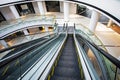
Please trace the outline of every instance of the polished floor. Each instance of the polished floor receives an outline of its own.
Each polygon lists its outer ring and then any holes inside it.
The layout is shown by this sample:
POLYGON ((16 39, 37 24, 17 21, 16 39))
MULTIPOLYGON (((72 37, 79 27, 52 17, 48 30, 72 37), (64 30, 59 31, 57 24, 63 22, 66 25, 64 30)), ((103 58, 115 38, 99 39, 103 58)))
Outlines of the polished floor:
MULTIPOLYGON (((119 58, 120 56, 120 52, 119 54, 120 50, 120 35, 116 32, 111 29, 112 28, 107 28, 106 25, 105 25, 98 23, 97 26, 95 33, 95 34, 101 41, 105 46, 107 50, 110 54, 116 58, 119 58)), ((63 13, 49 12, 50 13, 46 13, 46 15, 52 15, 50 14, 54 15, 53 14, 56 16, 56 20, 59 26, 63 26, 64 23, 68 23, 68 26, 73 26, 74 24, 74 23, 78 25, 82 25, 88 28, 90 20, 89 18, 74 14, 70 14, 69 18, 70 18, 68 22, 65 22, 63 18, 64 18, 63 13)), ((26 40, 22 39, 20 40, 22 41, 18 41, 21 39, 17 39, 13 41, 10 42, 14 44, 10 44, 12 45, 15 44, 13 45, 17 44, 15 43, 20 44, 19 42, 23 42, 26 40)), ((2 46, 1 47, 2 49, 2 46)))

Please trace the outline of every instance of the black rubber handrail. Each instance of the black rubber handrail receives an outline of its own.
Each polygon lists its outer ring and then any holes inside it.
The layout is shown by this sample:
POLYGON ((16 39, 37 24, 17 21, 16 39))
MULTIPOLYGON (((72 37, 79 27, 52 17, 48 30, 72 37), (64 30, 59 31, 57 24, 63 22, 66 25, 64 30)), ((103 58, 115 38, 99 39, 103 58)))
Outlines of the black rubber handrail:
POLYGON ((13 60, 17 59, 18 58, 28 52, 32 50, 33 49, 34 49, 40 45, 44 44, 45 43, 49 40, 53 39, 55 37, 51 37, 51 38, 44 41, 42 43, 40 42, 31 46, 30 48, 20 51, 16 54, 11 56, 11 57, 1 61, 0 64, 0 69, 2 67, 13 60))
MULTIPOLYGON (((23 43, 9 47, 4 49, 0 50, 0 53, 7 51, 12 49, 17 48, 23 45, 25 45, 34 41, 39 39, 40 38, 33 40, 23 43)), ((26 36, 21 36, 23 37, 30 36, 28 35, 24 35, 26 36)), ((46 37, 45 35, 44 37, 40 37, 42 38, 46 37)), ((48 36, 48 35, 47 34, 47 36, 48 36)))
POLYGON ((100 54, 104 55, 107 59, 111 61, 114 65, 120 69, 120 61, 111 55, 107 52, 105 51, 95 44, 86 39, 80 35, 79 35, 82 39, 83 41, 89 45, 93 46, 94 48, 100 52, 100 54))

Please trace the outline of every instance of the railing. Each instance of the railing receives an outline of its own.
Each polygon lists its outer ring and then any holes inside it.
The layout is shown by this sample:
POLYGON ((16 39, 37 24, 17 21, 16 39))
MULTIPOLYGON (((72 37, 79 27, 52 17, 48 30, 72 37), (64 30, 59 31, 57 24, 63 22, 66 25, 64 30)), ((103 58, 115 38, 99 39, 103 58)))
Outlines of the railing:
POLYGON ((82 45, 80 45, 75 35, 74 36, 75 43, 77 50, 79 56, 82 67, 85 79, 86 80, 100 80, 98 76, 96 75, 93 74, 97 74, 96 73, 93 67, 90 63, 88 57, 87 58, 86 53, 82 47, 82 45))
POLYGON ((82 41, 82 43, 81 43, 83 48, 86 49, 87 53, 87 55, 89 58, 90 63, 92 63, 92 65, 94 68, 93 67, 94 72, 97 72, 94 74, 97 74, 99 78, 99 79, 106 80, 120 80, 120 61, 115 58, 105 51, 99 47, 95 44, 91 42, 85 38, 80 35, 79 36, 82 41), (88 49, 90 48, 92 51, 94 53, 90 54, 92 57, 93 58, 90 58, 88 54, 92 52, 88 49), (97 58, 99 58, 103 61, 99 62, 101 61, 97 58), (88 48, 86 46, 90 47, 88 48), (91 59, 93 59, 94 57, 94 60, 91 59), (89 51, 91 52, 88 52, 89 51), (98 59, 95 59, 96 58, 98 59))
POLYGON ((63 26, 58 26, 57 28, 57 32, 60 33, 66 33, 67 31, 67 24, 64 23, 63 26))
POLYGON ((24 51, 27 51, 28 50, 28 51, 35 48, 36 47, 45 43, 45 42, 47 42, 48 40, 51 40, 55 38, 55 36, 52 37, 51 38, 44 39, 47 36, 43 37, 44 38, 36 39, 36 40, 33 40, 19 45, 16 45, 2 50, 0 51, 1 54, 4 54, 5 52, 8 52, 7 54, 8 54, 9 56, 5 57, 5 58, 3 58, 0 61, 1 64, 0 64, 0 66, 5 65, 7 63, 7 61, 11 61, 12 60, 12 58, 16 58, 22 55, 22 54, 25 54, 24 51), (9 55, 9 52, 13 52, 14 53, 9 55), (42 40, 40 41, 40 40, 42 40), (6 60, 8 60, 6 61, 6 60), (42 39, 43 39, 43 40, 42 39), (31 45, 32 44, 32 45, 31 45))
MULTIPOLYGON (((22 35, 23 36, 14 37, 10 39, 13 40, 13 41, 17 39, 17 40, 25 38, 24 41, 21 40, 21 42, 18 43, 15 43, 14 45, 9 45, 9 44, 8 45, 10 46, 8 48, 4 48, 0 50, 0 53, 1 53, 7 50, 13 49, 13 48, 17 48, 23 45, 29 44, 28 43, 33 42, 35 40, 39 39, 39 38, 49 38, 55 36, 56 34, 55 31, 51 31, 51 32, 34 33, 36 34, 22 35), (49 34, 48 34, 49 33, 49 34), (43 34, 44 34, 44 35, 43 34), (40 35, 40 36, 39 36, 40 35)), ((2 38, 1 40, 3 40, 2 38)), ((9 43, 9 42, 8 43, 9 43)))
MULTIPOLYGON (((55 49, 53 53, 54 55, 53 54, 52 58, 50 58, 49 62, 46 67, 45 67, 43 72, 42 73, 39 77, 38 79, 41 80, 47 80, 48 79, 49 80, 52 75, 51 76, 51 72, 53 74, 55 67, 57 64, 57 58, 58 58, 60 54, 58 53, 61 51, 61 47, 62 48, 64 43, 65 43, 67 36, 67 34, 61 41, 58 47, 56 48, 55 49)), ((64 35, 65 35, 65 34, 64 33, 64 35)))
MULTIPOLYGON (((34 39, 37 39, 41 37, 43 37, 46 36, 47 37, 47 36, 49 37, 57 33, 57 29, 59 28, 57 27, 58 26, 57 23, 56 23, 53 25, 53 29, 48 31, 39 31, 34 33, 30 33, 29 35, 23 35, 22 33, 21 35, 17 36, 17 35, 12 36, 10 38, 5 36, 8 36, 7 34, 3 36, 7 38, 0 39, 0 40, 7 40, 7 39, 11 39, 7 41, 7 45, 8 45, 8 47, 14 46, 14 45, 19 45, 19 44, 25 43, 25 42, 28 42, 28 41, 34 40, 34 39), (16 39, 17 39, 17 42, 16 42, 16 39), (19 41, 19 42, 18 41, 19 41), (15 43, 14 43, 15 42, 15 43), (18 43, 17 43, 18 42, 18 43)), ((3 50, 5 47, 2 48, 3 50)), ((9 36, 11 33, 9 33, 9 36)))
POLYGON ((23 75, 27 74, 28 71, 29 72, 32 67, 33 69, 33 64, 35 67, 35 63, 36 65, 42 57, 43 59, 43 55, 44 57, 50 49, 50 47, 51 49, 53 45, 52 42, 56 43, 57 37, 55 38, 49 40, 49 41, 47 40, 43 42, 40 42, 34 45, 32 45, 28 48, 26 50, 22 50, 18 52, 14 55, 11 55, 11 56, 4 59, 0 61, 0 79, 4 80, 5 79, 15 79, 19 77, 20 79, 24 76, 23 75), (27 69, 27 72, 26 71, 27 69))
POLYGON ((44 52, 46 53, 42 55, 45 57, 42 57, 42 58, 38 60, 37 64, 33 65, 35 66, 33 67, 28 71, 28 70, 23 74, 22 75, 19 79, 22 80, 20 79, 26 80, 24 79, 30 80, 34 80, 32 79, 37 80, 42 76, 42 75, 44 71, 44 69, 45 71, 47 66, 48 68, 48 65, 51 60, 55 54, 56 50, 58 49, 61 44, 62 39, 63 41, 64 35, 59 35, 62 37, 59 37, 55 40, 51 42, 53 43, 49 43, 53 45, 51 46, 47 45, 45 46, 50 48, 51 49, 47 50, 49 52, 44 52))
POLYGON ((75 24, 75 27, 80 27, 80 28, 75 30, 75 32, 79 34, 85 38, 99 46, 103 49, 107 51, 105 47, 99 38, 92 32, 86 27, 84 25, 80 24, 79 25, 75 24))
POLYGON ((36 27, 39 25, 49 25, 54 27, 55 21, 55 16, 47 15, 41 16, 43 15, 39 15, 31 14, 33 15, 28 15, 24 17, 14 20, 9 21, 5 21, 1 23, 0 24, 1 28, 0 26, 0 37, 1 39, 7 36, 8 35, 13 33, 14 32, 29 28, 30 27, 34 25, 36 25, 36 27))
MULTIPOLYGON (((37 79, 42 80, 47 80, 48 79, 49 80, 52 75, 50 74, 53 74, 55 66, 57 65, 57 59, 58 61, 57 57, 58 58, 60 54, 59 54, 62 48, 63 48, 63 44, 64 44, 67 38, 67 32, 66 25, 64 22, 62 29, 62 33, 60 33, 66 36, 62 39, 62 40, 58 47, 59 48, 54 49, 53 55, 54 54, 50 60, 49 59, 49 63, 47 63, 47 65, 44 69, 42 73, 41 72, 40 77, 38 74, 39 78, 37 79)), ((57 30, 60 35, 59 31, 59 27, 57 30)))

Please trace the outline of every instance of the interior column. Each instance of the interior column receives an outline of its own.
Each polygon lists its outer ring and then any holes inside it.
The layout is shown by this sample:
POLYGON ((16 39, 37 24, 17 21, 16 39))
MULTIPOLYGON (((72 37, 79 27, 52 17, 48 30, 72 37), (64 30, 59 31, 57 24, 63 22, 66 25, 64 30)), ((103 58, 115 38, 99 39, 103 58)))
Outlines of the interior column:
POLYGON ((17 10, 14 5, 12 5, 8 7, 10 8, 10 9, 13 14, 14 15, 16 19, 21 17, 19 15, 19 14, 17 10))
POLYGON ((41 15, 44 15, 45 13, 42 1, 38 2, 37 2, 39 10, 41 15))
POLYGON ((68 2, 64 2, 64 21, 66 21, 66 23, 69 19, 69 3, 68 2))
POLYGON ((95 31, 97 25, 97 23, 99 19, 100 14, 96 11, 94 10, 93 9, 92 14, 90 21, 89 28, 92 32, 96 32, 95 31))
POLYGON ((29 40, 30 39, 29 32, 27 30, 23 30, 24 34, 25 34, 27 39, 29 40))
POLYGON ((111 20, 110 19, 107 25, 107 27, 110 27, 112 25, 113 21, 111 20))

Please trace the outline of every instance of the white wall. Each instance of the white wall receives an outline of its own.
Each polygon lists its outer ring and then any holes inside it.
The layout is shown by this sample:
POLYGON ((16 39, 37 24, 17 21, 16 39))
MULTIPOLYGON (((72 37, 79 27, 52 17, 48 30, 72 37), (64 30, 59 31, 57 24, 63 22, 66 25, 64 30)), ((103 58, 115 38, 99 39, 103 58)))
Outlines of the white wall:
POLYGON ((63 1, 60 1, 60 12, 64 12, 63 7, 64 9, 63 5, 63 1))
MULTIPOLYGON (((69 13, 72 14, 76 14, 77 4, 73 3, 69 3, 69 13)), ((60 2, 60 12, 64 12, 64 7, 63 2, 60 2)))
POLYGON ((47 11, 45 1, 41 2, 43 3, 43 7, 46 14, 47 11))
MULTIPOLYGON (((69 13, 72 14, 76 14, 77 4, 73 3, 69 3, 69 13)), ((60 2, 60 12, 64 12, 64 7, 63 2, 60 2)))
POLYGON ((76 14, 77 5, 74 3, 70 3, 69 5, 70 9, 69 7, 70 13, 71 14, 76 14))
POLYGON ((16 19, 15 18, 15 17, 8 6, 6 7, 0 8, 1 13, 2 13, 6 20, 16 19))

